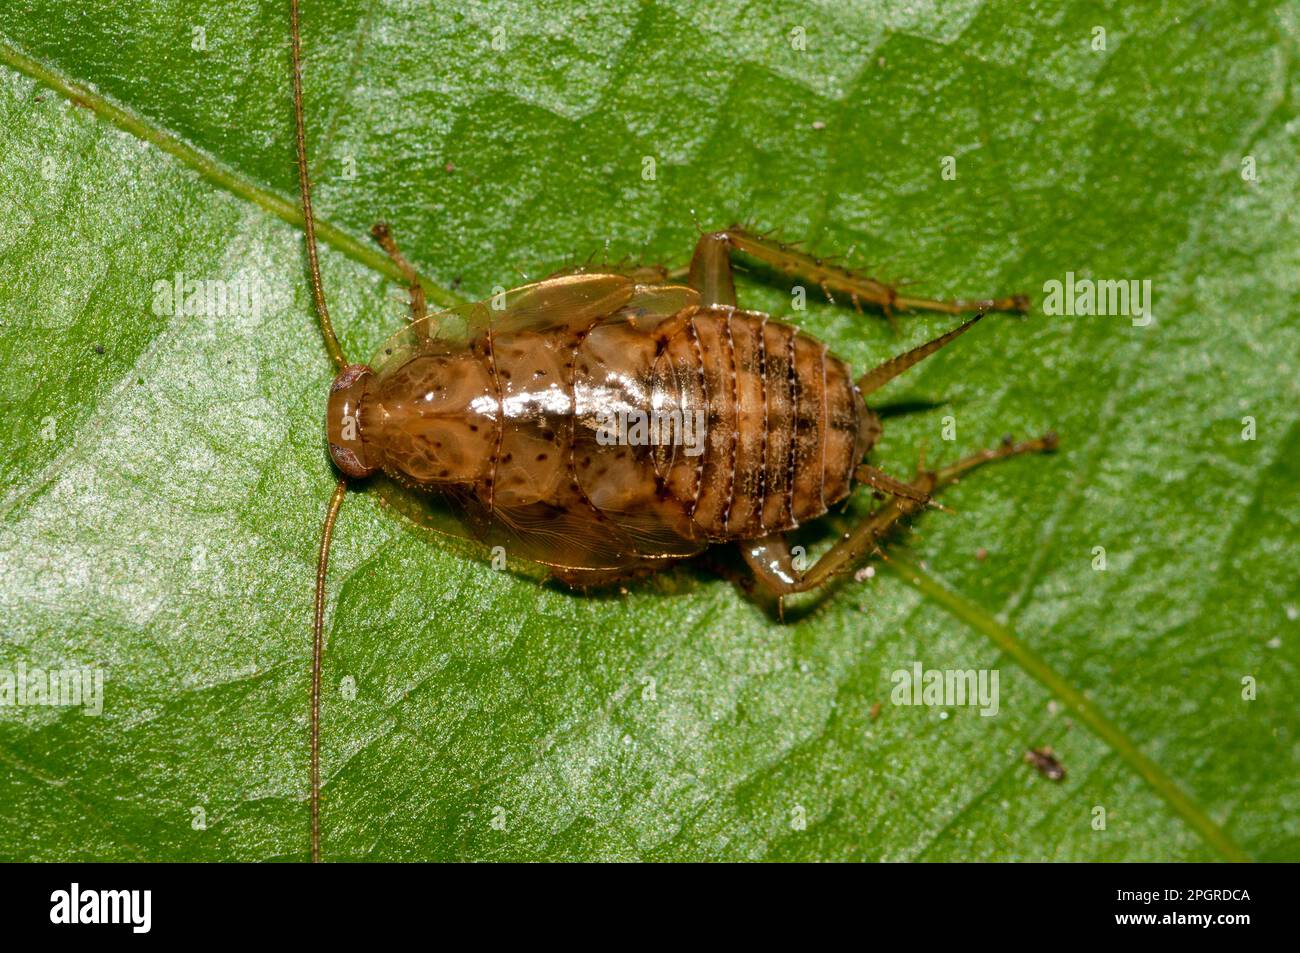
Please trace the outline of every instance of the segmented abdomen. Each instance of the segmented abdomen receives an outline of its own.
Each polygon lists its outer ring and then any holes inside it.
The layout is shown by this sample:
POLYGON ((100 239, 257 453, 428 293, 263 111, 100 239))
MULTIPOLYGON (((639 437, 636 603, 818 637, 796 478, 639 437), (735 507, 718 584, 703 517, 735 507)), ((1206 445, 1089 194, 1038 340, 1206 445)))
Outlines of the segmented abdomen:
POLYGON ((752 538, 787 529, 820 515, 850 492, 853 468, 859 461, 859 424, 862 404, 846 364, 828 353, 825 345, 792 327, 757 313, 723 308, 699 309, 668 341, 655 364, 654 391, 673 398, 686 413, 703 408, 706 424, 704 452, 693 458, 676 451, 661 475, 699 533, 712 539, 752 538))
MULTIPOLYGON (((854 469, 866 448, 868 415, 845 364, 828 354, 824 344, 760 313, 699 305, 694 291, 676 286, 635 286, 608 275, 584 280, 593 293, 582 308, 521 298, 518 322, 471 313, 469 346, 452 343, 434 318, 392 339, 360 410, 363 450, 401 484, 459 504, 476 537, 527 559, 573 570, 623 571, 696 552, 712 541, 755 538, 816 518, 849 493, 854 469)), ((518 294, 541 294, 553 286, 545 283, 518 294)))

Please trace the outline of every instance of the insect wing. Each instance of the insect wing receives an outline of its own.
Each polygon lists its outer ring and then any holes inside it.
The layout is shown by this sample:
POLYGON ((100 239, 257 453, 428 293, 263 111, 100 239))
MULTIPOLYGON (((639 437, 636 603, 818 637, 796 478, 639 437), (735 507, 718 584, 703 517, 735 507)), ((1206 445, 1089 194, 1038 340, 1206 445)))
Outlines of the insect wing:
POLYGON ((381 376, 417 356, 479 352, 493 364, 505 402, 528 403, 511 390, 525 374, 506 374, 513 353, 524 352, 535 358, 542 350, 575 357, 566 379, 558 382, 566 407, 549 419, 507 417, 502 450, 527 447, 555 454, 565 462, 564 480, 530 496, 527 486, 507 494, 508 479, 528 455, 515 452, 513 465, 497 462, 498 491, 483 488, 407 486, 388 477, 377 482, 376 490, 391 510, 445 538, 473 542, 475 549, 503 549, 508 558, 564 569, 624 571, 651 561, 687 557, 705 548, 669 509, 646 505, 650 500, 623 498, 611 488, 632 486, 654 470, 596 445, 591 409, 605 399, 598 391, 622 388, 620 406, 644 403, 645 367, 629 377, 628 368, 638 337, 642 342, 667 319, 687 313, 698 300, 693 290, 679 286, 638 285, 624 275, 576 274, 552 278, 434 314, 407 326, 386 342, 371 364, 381 376), (593 455, 610 466, 602 480, 589 465, 593 455), (584 372, 575 367, 583 354, 592 360, 584 372))
POLYGON ((637 292, 636 284, 626 276, 606 274, 575 274, 552 278, 498 293, 483 301, 472 302, 434 313, 408 325, 385 342, 370 365, 377 371, 398 365, 416 354, 445 354, 477 345, 496 336, 527 331, 567 330, 579 335, 606 315, 617 313, 637 292))
POLYGON ((466 554, 476 558, 488 555, 473 525, 464 491, 454 489, 446 492, 404 485, 389 475, 378 474, 371 478, 371 488, 378 496, 385 507, 414 524, 439 536, 442 542, 449 543, 466 554))
POLYGON ((616 313, 636 292, 636 284, 629 277, 613 274, 572 274, 554 277, 495 295, 486 302, 491 318, 490 323, 494 336, 518 332, 563 329, 581 334, 607 316, 616 313))
POLYGON ((495 506, 490 508, 472 491, 461 488, 431 489, 404 486, 390 477, 375 477, 374 488, 386 507, 419 527, 437 534, 443 542, 474 558, 491 558, 499 554, 504 555, 511 570, 520 568, 520 562, 563 569, 618 571, 634 569, 655 558, 669 558, 666 554, 651 556, 640 553, 628 533, 575 498, 564 505, 537 502, 523 506, 495 506))

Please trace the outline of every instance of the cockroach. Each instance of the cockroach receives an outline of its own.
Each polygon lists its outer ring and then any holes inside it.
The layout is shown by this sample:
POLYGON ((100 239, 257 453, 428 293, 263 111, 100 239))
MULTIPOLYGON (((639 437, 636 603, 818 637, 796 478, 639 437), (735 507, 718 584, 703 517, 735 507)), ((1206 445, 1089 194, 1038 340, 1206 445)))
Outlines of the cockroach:
POLYGON ((298 0, 291 0, 293 87, 298 172, 311 291, 325 346, 338 371, 328 391, 326 443, 338 476, 322 529, 316 576, 311 677, 310 750, 311 858, 320 860, 320 688, 326 577, 331 536, 348 482, 375 477, 385 502, 418 524, 471 539, 540 567, 566 585, 584 590, 663 568, 718 543, 736 542, 761 587, 780 599, 816 589, 865 560, 894 525, 932 502, 933 493, 983 462, 1056 448, 1056 435, 1002 444, 936 470, 919 465, 912 480, 900 480, 863 461, 882 434, 882 423, 863 399, 967 331, 989 311, 1027 312, 1028 300, 1021 295, 975 300, 937 300, 901 294, 896 288, 741 227, 701 234, 687 269, 678 274, 661 267, 574 268, 483 301, 429 314, 418 276, 384 224, 371 231, 409 284, 411 318, 368 365, 348 362, 333 331, 320 276, 305 140, 298 0), (763 313, 738 307, 731 262, 738 253, 822 289, 828 299, 875 307, 887 315, 917 309, 974 316, 956 328, 857 377, 811 335, 763 313), (884 501, 805 570, 784 535, 849 496, 857 484, 868 487, 884 501))

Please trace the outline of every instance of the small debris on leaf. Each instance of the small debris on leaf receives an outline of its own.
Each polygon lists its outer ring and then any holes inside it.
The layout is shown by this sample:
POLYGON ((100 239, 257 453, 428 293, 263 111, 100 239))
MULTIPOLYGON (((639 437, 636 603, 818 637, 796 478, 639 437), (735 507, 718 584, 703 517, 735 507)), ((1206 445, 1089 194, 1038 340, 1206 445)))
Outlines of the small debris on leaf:
POLYGON ((1024 762, 1033 765, 1042 776, 1050 780, 1058 782, 1062 781, 1066 774, 1066 770, 1054 753, 1050 745, 1028 750, 1024 756, 1024 762))

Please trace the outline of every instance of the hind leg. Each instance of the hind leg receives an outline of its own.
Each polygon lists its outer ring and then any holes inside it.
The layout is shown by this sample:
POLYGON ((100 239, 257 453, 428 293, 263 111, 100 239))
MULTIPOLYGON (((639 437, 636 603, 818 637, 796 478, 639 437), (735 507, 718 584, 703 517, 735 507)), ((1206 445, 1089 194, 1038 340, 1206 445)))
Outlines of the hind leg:
POLYGON ((860 312, 864 303, 876 306, 890 319, 895 311, 917 309, 957 314, 990 311, 1027 312, 1029 305, 1027 297, 1020 295, 974 299, 937 300, 900 294, 897 289, 865 275, 797 250, 793 245, 773 240, 734 226, 727 229, 703 235, 697 244, 690 268, 689 282, 701 295, 704 304, 736 305, 731 270, 731 259, 734 253, 742 253, 775 269, 819 287, 833 304, 836 293, 848 299, 860 312))
POLYGON ((805 572, 797 571, 783 535, 742 543, 744 556, 760 584, 780 600, 786 596, 814 590, 837 576, 851 571, 873 552, 878 550, 880 541, 901 520, 923 508, 938 489, 958 481, 965 473, 985 463, 1022 454, 1055 451, 1058 441, 1054 432, 1017 444, 1007 439, 999 447, 984 450, 936 471, 926 470, 921 466, 912 482, 904 485, 886 502, 849 531, 805 572))

